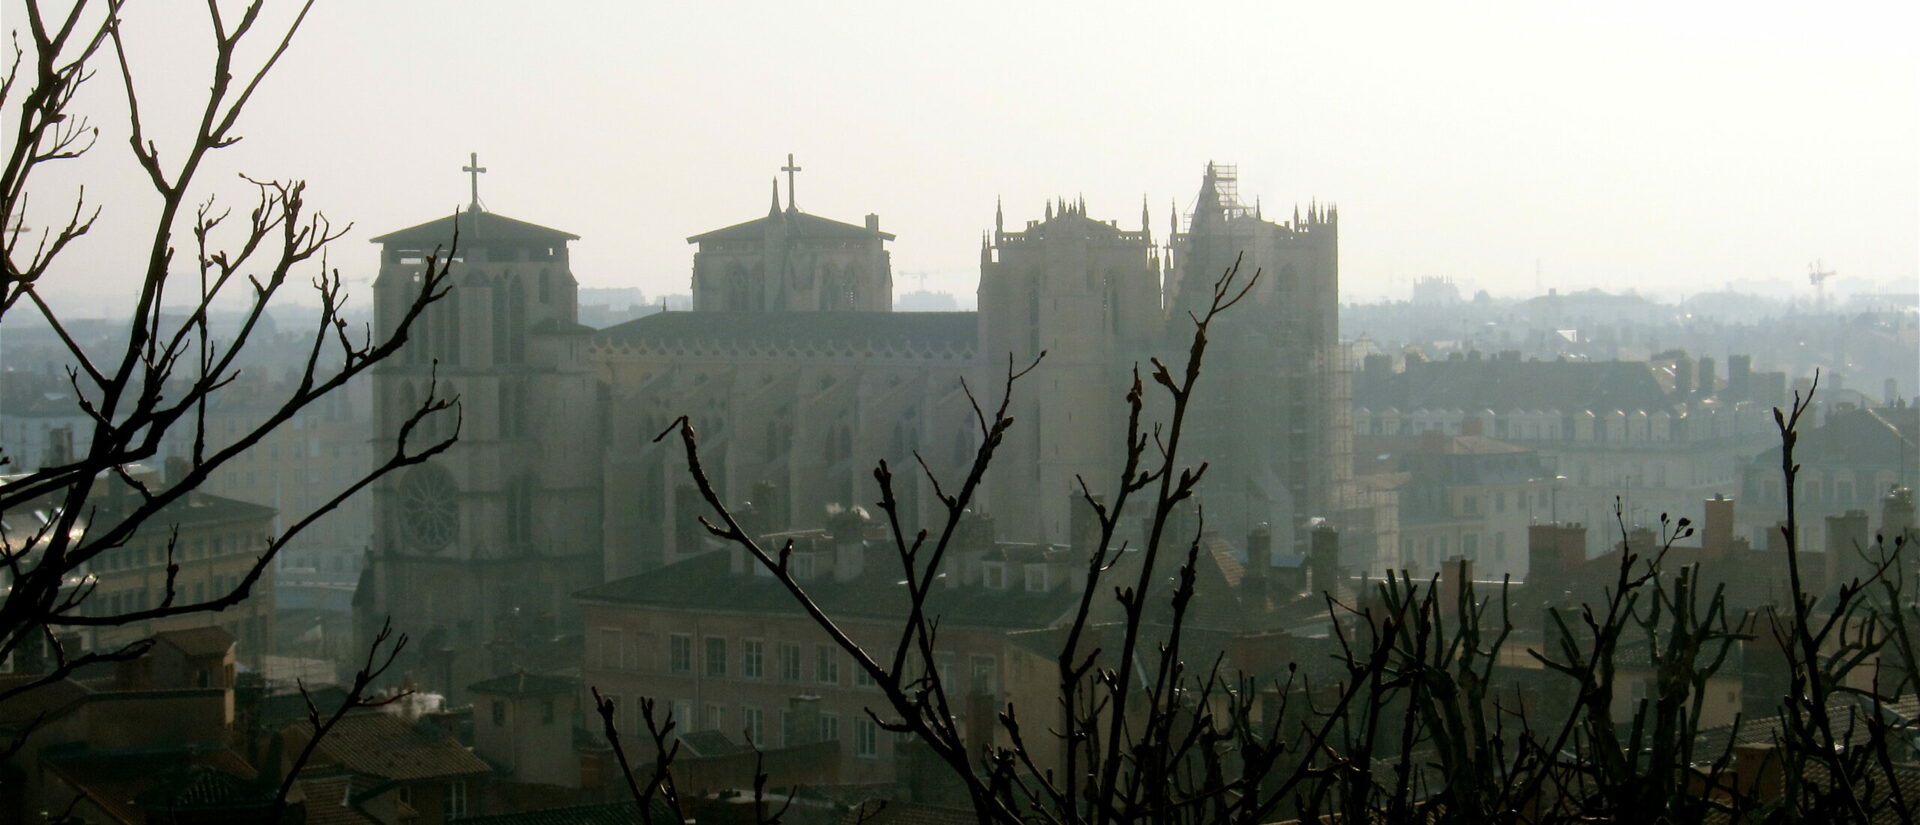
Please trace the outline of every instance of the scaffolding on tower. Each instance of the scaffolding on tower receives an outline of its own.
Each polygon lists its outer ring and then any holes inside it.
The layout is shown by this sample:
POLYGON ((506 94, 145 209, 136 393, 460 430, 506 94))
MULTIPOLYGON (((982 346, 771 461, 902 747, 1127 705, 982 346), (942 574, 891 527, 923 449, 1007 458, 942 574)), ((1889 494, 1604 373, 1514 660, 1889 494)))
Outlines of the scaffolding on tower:
MULTIPOLYGON (((1245 218, 1258 218, 1257 207, 1245 205, 1240 201, 1238 187, 1237 164, 1229 164, 1209 162, 1208 171, 1214 182, 1214 187, 1223 210, 1223 216, 1229 221, 1245 218)), ((1181 217, 1181 233, 1190 231, 1198 202, 1197 197, 1181 217)))

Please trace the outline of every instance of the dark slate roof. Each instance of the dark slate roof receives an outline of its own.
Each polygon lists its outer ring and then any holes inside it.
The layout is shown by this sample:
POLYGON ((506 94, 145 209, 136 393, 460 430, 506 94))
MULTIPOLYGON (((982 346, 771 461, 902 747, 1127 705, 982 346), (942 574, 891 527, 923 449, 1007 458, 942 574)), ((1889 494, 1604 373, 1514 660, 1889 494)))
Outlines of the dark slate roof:
MULTIPOLYGON (((1837 734, 1849 744, 1860 744, 1867 741, 1871 733, 1869 722, 1876 715, 1886 725, 1889 738, 1913 742, 1916 736, 1916 722, 1920 720, 1920 697, 1910 693, 1883 705, 1876 711, 1868 700, 1850 694, 1831 698, 1828 703, 1828 712, 1837 734)), ((1702 729, 1696 735, 1693 754, 1696 759, 1710 759, 1728 751, 1733 745, 1778 744, 1786 737, 1787 719, 1782 715, 1740 719, 1733 723, 1702 729)))
MULTIPOLYGON (((317 749, 316 762, 336 765, 357 773, 403 782, 491 774, 492 767, 450 737, 424 733, 393 714, 373 710, 349 712, 321 739, 317 749)), ((295 747, 303 746, 310 726, 295 724, 286 729, 296 738, 295 747)))
POLYGON ((270 800, 272 789, 254 782, 257 772, 232 750, 206 751, 159 749, 133 751, 94 751, 82 746, 62 746, 45 753, 43 763, 111 817, 124 822, 145 821, 143 810, 250 807, 270 800))
POLYGON ((801 212, 776 211, 760 218, 688 237, 687 243, 700 243, 719 240, 750 240, 764 238, 769 231, 781 231, 790 239, 828 239, 833 238, 894 240, 892 234, 801 212))
MULTIPOLYGON (((580 239, 577 235, 484 211, 463 210, 457 213, 460 245, 464 247, 494 243, 529 244, 563 242, 580 239)), ((451 247, 453 243, 456 215, 448 216, 372 238, 369 242, 412 248, 430 249, 436 247, 451 247)))
MULTIPOLYGON (((94 692, 73 678, 63 678, 27 690, 0 704, 0 728, 21 724, 35 725, 61 717, 68 711, 80 705, 94 692)), ((39 675, 26 673, 0 675, 0 692, 10 691, 45 678, 39 675)))
POLYGON ((474 683, 468 687, 469 692, 517 696, 571 693, 581 688, 580 679, 550 674, 530 673, 519 671, 474 683))
POLYGON ((222 655, 234 647, 235 639, 228 631, 216 625, 209 625, 204 627, 164 631, 155 634, 153 638, 157 642, 165 642, 178 649, 187 656, 197 657, 222 655))
MULTIPOLYGON (((607 803, 582 805, 514 813, 459 818, 452 821, 458 825, 639 825, 647 820, 642 815, 637 803, 629 799, 607 803)), ((656 822, 676 822, 680 820, 664 802, 656 798, 653 803, 656 822)))
POLYGON ((1354 404, 1378 411, 1392 407, 1404 411, 1418 409, 1492 410, 1503 413, 1513 410, 1655 410, 1670 407, 1669 398, 1646 362, 1618 362, 1461 360, 1413 363, 1406 371, 1379 382, 1356 382, 1354 404))
MULTIPOLYGON (((1801 432, 1796 447, 1796 457, 1803 462, 1850 467, 1873 467, 1898 466, 1901 460, 1920 454, 1920 407, 1845 410, 1831 413, 1821 425, 1801 432)), ((1778 468, 1781 448, 1776 445, 1759 454, 1750 462, 1751 466, 1778 468)))
POLYGON ((748 752, 750 748, 734 742, 719 730, 691 731, 681 735, 678 739, 694 757, 713 757, 748 752))
MULTIPOLYGON (((582 600, 662 608, 772 615, 802 615, 793 597, 771 577, 730 572, 730 551, 712 551, 657 570, 589 588, 575 595, 582 600)), ((942 615, 946 624, 1017 629, 1047 626, 1063 615, 1074 596, 1064 585, 1042 593, 972 587, 952 589, 937 585, 930 598, 928 613, 942 615)), ((863 618, 890 621, 907 616, 905 586, 899 580, 897 562, 869 556, 867 575, 840 582, 824 576, 806 584, 808 593, 822 609, 837 619, 863 618)))
POLYGON ((848 811, 837 821, 837 825, 969 825, 978 821, 971 810, 883 799, 871 799, 848 811))
POLYGON ((970 349, 976 345, 978 333, 976 312, 905 313, 893 312, 783 312, 761 313, 721 312, 661 312, 635 319, 606 329, 601 334, 615 341, 641 342, 663 346, 681 346, 704 343, 731 346, 829 346, 918 347, 970 349))

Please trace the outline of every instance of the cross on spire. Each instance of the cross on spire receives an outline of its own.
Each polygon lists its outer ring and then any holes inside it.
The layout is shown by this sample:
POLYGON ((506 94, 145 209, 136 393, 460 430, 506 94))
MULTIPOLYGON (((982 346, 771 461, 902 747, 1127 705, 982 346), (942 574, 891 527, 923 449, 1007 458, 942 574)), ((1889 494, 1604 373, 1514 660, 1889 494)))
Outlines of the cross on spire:
POLYGON ((785 172, 789 178, 788 197, 788 211, 797 211, 795 205, 795 174, 803 169, 795 164, 793 153, 788 153, 786 166, 781 167, 780 171, 785 172))
POLYGON ((470 174, 471 198, 470 210, 476 212, 480 211, 477 185, 478 175, 489 171, 484 167, 479 166, 477 159, 477 153, 470 153, 470 160, 469 165, 463 166, 461 171, 470 174))

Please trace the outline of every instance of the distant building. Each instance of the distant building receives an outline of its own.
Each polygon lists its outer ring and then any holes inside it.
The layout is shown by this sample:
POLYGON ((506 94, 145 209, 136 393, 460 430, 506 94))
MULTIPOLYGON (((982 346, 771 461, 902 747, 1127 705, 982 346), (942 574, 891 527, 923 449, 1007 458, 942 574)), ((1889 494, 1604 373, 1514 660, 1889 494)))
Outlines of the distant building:
POLYGON ((1468 419, 1462 435, 1449 435, 1433 429, 1416 436, 1358 436, 1355 443, 1398 474, 1400 567, 1422 577, 1439 571, 1441 563, 1458 555, 1472 562, 1478 575, 1496 581, 1507 575, 1521 581, 1527 577, 1527 529, 1531 523, 1550 520, 1553 506, 1552 473, 1546 469, 1536 450, 1483 436, 1479 419, 1468 419))
MULTIPOLYGON (((75 575, 90 577, 89 592, 79 609, 84 616, 113 616, 159 607, 171 591, 174 605, 193 604, 225 596, 241 584, 271 540, 273 509, 194 490, 156 513, 123 545, 107 549, 82 564, 75 575), (178 566, 169 582, 169 564, 178 566)), ((259 667, 272 642, 275 614, 274 569, 269 565, 255 582, 247 599, 225 610, 136 620, 125 624, 75 628, 62 639, 89 649, 116 649, 162 632, 217 624, 239 641, 243 663, 259 667)), ((103 478, 88 503, 92 511, 88 529, 97 532, 121 521, 138 503, 137 492, 116 477, 103 478)), ((33 531, 54 516, 55 499, 28 505, 4 514, 6 550, 32 558, 38 551, 27 543, 33 531)), ((126 468, 132 478, 152 486, 164 486, 162 474, 140 464, 126 468)), ((52 655, 36 650, 14 652, 14 668, 22 668, 21 655, 52 655)))
MULTIPOLYGON (((1920 407, 1900 406, 1864 408, 1848 406, 1830 412, 1815 426, 1803 427, 1795 448, 1795 459, 1800 467, 1795 501, 1803 546, 1819 547, 1827 544, 1829 519, 1846 517, 1851 511, 1877 512, 1891 491, 1912 487, 1920 478, 1920 407)), ((1779 445, 1772 446, 1743 464, 1740 470, 1740 494, 1745 504, 1740 529, 1753 542, 1764 545, 1785 518, 1786 504, 1779 445)))
MULTIPOLYGON (((460 236, 449 296, 423 315, 401 360, 380 366, 374 383, 377 443, 388 443, 427 394, 460 398, 460 442, 444 455, 378 485, 371 558, 356 596, 363 639, 387 616, 422 641, 415 675, 450 692, 513 669, 485 647, 509 615, 578 626, 568 593, 675 564, 696 549, 702 503, 689 485, 679 444, 654 439, 682 414, 697 428, 706 472, 728 503, 750 506, 771 524, 817 529, 833 507, 865 500, 876 460, 907 469, 920 460, 947 479, 963 475, 980 438, 966 389, 991 404, 1008 368, 1048 354, 1015 391, 1015 419, 975 507, 994 516, 1003 539, 1037 545, 1064 542, 1082 477, 1099 490, 1120 472, 1131 369, 1158 354, 1178 365, 1188 345, 1187 313, 1204 308, 1214 281, 1244 252, 1243 276, 1265 272, 1242 304, 1221 320, 1190 425, 1187 456, 1212 465, 1200 490, 1210 527, 1234 537, 1266 524, 1281 553, 1304 554, 1314 518, 1342 529, 1352 569, 1371 569, 1394 546, 1392 513, 1352 481, 1344 350, 1338 343, 1337 211, 1317 204, 1278 224, 1239 202, 1232 168, 1209 164, 1195 211, 1157 243, 1144 208, 1138 230, 1092 218, 1083 202, 1053 201, 1038 219, 1009 230, 1003 211, 981 246, 979 312, 894 312, 889 235, 872 214, 856 225, 809 214, 775 196, 765 216, 693 236, 692 312, 658 312, 597 332, 582 325, 568 255, 574 235, 478 210, 377 237, 384 261, 376 289, 379 327, 396 324, 429 254, 460 236)), ((895 489, 909 524, 927 523, 940 508, 922 473, 898 472, 895 489)), ((410 443, 454 432, 450 411, 421 422, 410 443)))
POLYGON ((1701 500, 1737 489, 1740 466, 1774 438, 1766 411, 1778 394, 1767 387, 1784 386, 1783 373, 1753 374, 1747 358, 1735 356, 1725 383, 1718 381, 1715 362, 1670 352, 1657 362, 1523 360, 1511 352, 1484 357, 1477 353, 1438 362, 1410 356, 1398 371, 1390 355, 1369 357, 1355 382, 1353 423, 1358 437, 1411 437, 1428 432, 1459 434, 1472 427, 1490 437, 1537 451, 1550 485, 1548 506, 1536 506, 1530 517, 1543 521, 1561 519, 1590 524, 1589 552, 1598 552, 1619 537, 1614 515, 1617 504, 1627 525, 1654 525, 1662 513, 1699 520, 1701 500))

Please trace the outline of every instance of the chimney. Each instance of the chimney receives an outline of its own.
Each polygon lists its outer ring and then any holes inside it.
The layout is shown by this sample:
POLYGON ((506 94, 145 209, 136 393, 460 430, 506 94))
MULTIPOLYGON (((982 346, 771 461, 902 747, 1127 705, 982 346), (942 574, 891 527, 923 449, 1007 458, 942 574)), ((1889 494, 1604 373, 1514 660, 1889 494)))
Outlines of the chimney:
POLYGON ((966 713, 964 736, 970 757, 976 760, 984 758, 992 746, 997 725, 997 697, 983 690, 969 690, 965 700, 966 713))
POLYGON ((1734 500, 1717 493, 1713 498, 1704 501, 1704 523, 1701 535, 1701 547, 1710 552, 1720 552, 1725 550, 1733 536, 1734 522, 1734 500))
POLYGON ((1702 357, 1698 363, 1698 369, 1697 392, 1700 397, 1711 397, 1716 393, 1718 380, 1716 370, 1716 360, 1710 357, 1702 357))
POLYGON ((1461 589, 1465 583, 1471 581, 1472 569, 1472 561, 1463 556, 1455 555, 1446 559, 1443 563, 1436 596, 1442 620, 1450 619, 1456 615, 1460 607, 1462 594, 1461 589))
POLYGON ((1876 567, 1877 553, 1870 540, 1868 515, 1864 510, 1854 509, 1839 515, 1826 516, 1826 581, 1829 587, 1856 579, 1865 580, 1871 576, 1876 567))
POLYGON ((1780 522, 1766 528, 1766 544, 1765 549, 1770 552, 1785 552, 1787 547, 1787 534, 1785 522, 1780 522))
MULTIPOLYGON (((1093 506, 1080 493, 1069 493, 1070 530, 1069 539, 1071 546, 1079 555, 1090 556, 1096 548, 1100 538, 1100 526, 1097 514, 1093 506)), ((1093 500, 1104 504, 1104 496, 1096 495, 1093 500)))
POLYGON ((1263 575, 1269 571, 1272 565, 1272 536, 1270 526, 1264 522, 1257 525, 1249 532, 1246 540, 1247 572, 1253 575, 1263 575))
POLYGON ((666 560, 671 561, 697 553, 702 549, 704 528, 698 523, 705 504, 696 487, 691 484, 680 484, 675 487, 673 497, 673 542, 666 560))
POLYGON ((884 530, 884 525, 871 524, 866 526, 868 529, 848 534, 836 534, 832 539, 833 580, 843 582, 859 579, 864 573, 867 537, 865 533, 877 526, 884 530))
POLYGON ((1728 371, 1727 392, 1733 401, 1750 400, 1752 391, 1751 380, 1752 373, 1751 364, 1752 360, 1751 355, 1729 355, 1728 360, 1728 371))
POLYGON ((1782 761, 1775 746, 1770 743, 1742 743, 1734 745, 1732 765, 1734 777, 1737 784, 1735 792, 1756 803, 1768 803, 1778 800, 1783 792, 1784 774, 1782 761))
POLYGON ((185 456, 169 456, 164 461, 164 483, 170 487, 178 484, 191 470, 191 464, 185 456))
POLYGON ((1310 540, 1309 561, 1312 588, 1316 591, 1339 594, 1339 581, 1341 577, 1339 535, 1337 530, 1323 522, 1312 531, 1310 540))
POLYGON ((1629 548, 1636 553, 1645 556, 1657 552, 1660 546, 1660 541, 1653 528, 1643 525, 1633 525, 1628 531, 1626 541, 1629 548))
POLYGON ((45 455, 42 462, 43 467, 64 465, 72 461, 74 456, 73 439, 73 433, 71 427, 64 426, 49 430, 47 434, 48 441, 45 455))
POLYGON ((1694 388, 1694 361, 1683 353, 1675 359, 1674 370, 1674 394, 1683 400, 1693 394, 1694 388))
POLYGON ((880 225, 879 216, 875 213, 868 213, 865 217, 865 225, 868 230, 876 233, 880 231, 880 225))
POLYGON ((1915 520, 1915 509, 1912 489, 1905 487, 1896 487, 1890 491, 1884 499, 1881 523, 1881 534, 1889 545, 1902 536, 1907 536, 1913 531, 1915 520))
POLYGON ((763 527, 768 533, 788 529, 790 518, 780 487, 771 481, 762 480, 753 484, 751 490, 752 501, 760 515, 763 527))
POLYGON ((1560 582, 1580 564, 1585 561, 1585 529, 1583 525, 1575 524, 1538 524, 1529 526, 1528 565, 1527 582, 1560 582))

